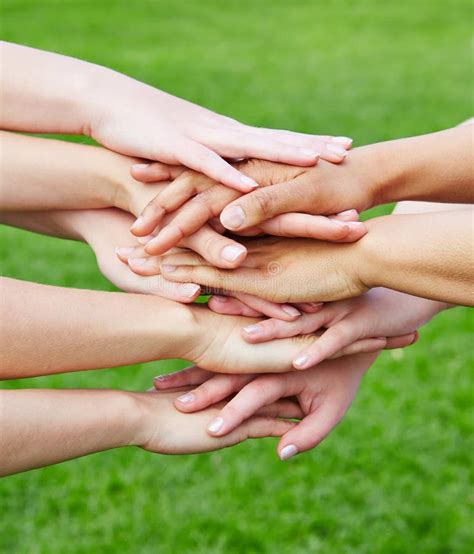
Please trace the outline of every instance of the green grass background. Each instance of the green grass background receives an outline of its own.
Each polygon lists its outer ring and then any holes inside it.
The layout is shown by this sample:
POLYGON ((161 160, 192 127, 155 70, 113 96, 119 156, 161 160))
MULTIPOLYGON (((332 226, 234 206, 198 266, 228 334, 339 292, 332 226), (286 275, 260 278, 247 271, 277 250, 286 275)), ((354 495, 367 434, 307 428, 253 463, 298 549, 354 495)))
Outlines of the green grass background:
MULTIPOLYGON (((226 451, 194 457, 160 457, 134 449, 117 450, 8 478, 0 482, 0 551, 24 554, 115 553, 269 554, 344 553, 464 553, 473 552, 472 505, 473 390, 471 344, 472 320, 467 309, 446 311, 421 332, 420 342, 409 350, 384 353, 364 381, 362 389, 346 419, 319 448, 284 464, 275 459, 273 440, 250 442, 226 451)), ((173 1, 2 1, 2 38, 83 58, 114 68, 169 91, 252 124, 352 136, 358 144, 428 132, 451 126, 472 115, 472 2, 460 0, 362 1, 173 1)), ((14 277, 52 284, 108 290, 112 288, 100 275, 88 247, 5 228, 0 230, 4 274, 14 277)), ((178 361, 5 383, 5 387, 107 387, 145 389, 155 373, 177 368, 178 361)))

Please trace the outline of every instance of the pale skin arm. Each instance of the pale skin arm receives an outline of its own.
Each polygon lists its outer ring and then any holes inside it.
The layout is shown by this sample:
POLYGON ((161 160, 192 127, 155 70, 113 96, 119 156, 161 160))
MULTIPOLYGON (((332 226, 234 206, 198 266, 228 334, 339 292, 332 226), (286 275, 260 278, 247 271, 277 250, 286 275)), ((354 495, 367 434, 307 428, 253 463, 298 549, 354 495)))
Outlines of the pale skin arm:
MULTIPOLYGON (((73 58, 5 42, 0 42, 2 66, 0 89, 0 128, 26 132, 83 134, 91 137, 101 144, 123 154, 171 164, 185 165, 244 193, 258 185, 228 163, 222 158, 256 157, 304 166, 314 165, 320 156, 336 163, 343 160, 352 141, 345 137, 316 136, 251 127, 181 99, 104 67, 73 58)), ((137 166, 137 173, 143 172, 143 167, 137 166)))
POLYGON ((0 390, 0 477, 57 463, 93 453, 125 446, 137 446, 156 453, 165 454, 187 454, 211 451, 234 445, 249 438, 280 436, 292 428, 294 423, 276 417, 298 417, 302 415, 298 407, 285 402, 276 403, 247 421, 232 433, 221 439, 210 437, 206 432, 206 427, 222 406, 218 404, 197 414, 189 415, 179 413, 172 404, 180 392, 162 393, 136 393, 114 390, 23 390, 0 390))

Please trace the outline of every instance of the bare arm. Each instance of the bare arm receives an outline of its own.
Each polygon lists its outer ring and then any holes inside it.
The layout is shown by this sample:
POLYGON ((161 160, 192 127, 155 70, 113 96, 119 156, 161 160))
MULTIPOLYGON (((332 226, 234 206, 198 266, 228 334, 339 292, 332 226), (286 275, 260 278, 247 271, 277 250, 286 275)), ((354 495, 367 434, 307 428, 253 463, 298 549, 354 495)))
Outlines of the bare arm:
POLYGON ((183 391, 156 393, 135 393, 113 390, 23 390, 0 390, 0 476, 7 475, 64 461, 97 452, 124 446, 138 446, 152 452, 164 454, 188 454, 211 451, 234 445, 249 438, 280 436, 292 428, 294 424, 276 417, 300 417, 300 411, 296 406, 290 411, 282 404, 275 404, 261 414, 271 417, 252 417, 232 433, 221 439, 209 436, 206 431, 207 424, 218 412, 222 403, 192 415, 180 414, 172 404, 183 391))

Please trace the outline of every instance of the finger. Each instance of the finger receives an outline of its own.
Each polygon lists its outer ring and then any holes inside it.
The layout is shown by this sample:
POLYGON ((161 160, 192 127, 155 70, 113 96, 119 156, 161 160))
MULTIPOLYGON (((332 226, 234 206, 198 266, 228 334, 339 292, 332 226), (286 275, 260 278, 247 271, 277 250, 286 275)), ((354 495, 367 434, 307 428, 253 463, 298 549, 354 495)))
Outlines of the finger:
POLYGON ((302 351, 293 361, 293 366, 297 369, 306 369, 334 355, 345 347, 357 341, 360 337, 358 327, 348 319, 344 319, 328 329, 313 343, 307 348, 302 351))
POLYGON ((301 316, 301 312, 296 308, 289 304, 278 304, 256 296, 244 293, 238 293, 234 296, 242 302, 254 310, 264 315, 286 321, 292 321, 301 316))
POLYGON ((359 219, 359 212, 354 209, 350 209, 331 216, 330 215, 331 219, 334 219, 342 221, 358 221, 359 219))
POLYGON ((176 179, 180 174, 186 170, 184 166, 169 165, 158 162, 153 162, 149 163, 141 163, 132 165, 130 170, 132 177, 138 181, 145 183, 150 183, 176 179))
POLYGON ((259 226, 264 222, 280 214, 295 212, 299 212, 308 200, 308 186, 304 176, 295 178, 289 182, 277 184, 270 187, 263 187, 242 196, 225 207, 220 215, 220 220, 224 227, 234 231, 258 225, 259 226))
POLYGON ((356 221, 341 221, 323 216, 295 213, 289 213, 276 216, 260 224, 261 230, 268 234, 272 235, 290 237, 304 237, 330 241, 345 242, 352 242, 359 239, 367 233, 367 229, 364 223, 356 221))
POLYGON ((239 266, 247 255, 247 249, 239 243, 214 231, 209 225, 205 225, 197 231, 182 241, 182 245, 198 253, 206 260, 215 267, 232 268, 239 266))
POLYGON ((315 313, 319 312, 323 307, 324 303, 321 302, 317 303, 313 302, 310 302, 306 303, 295 303, 294 306, 299 310, 304 313, 309 313, 307 314, 315 313))
POLYGON ((232 270, 220 269, 208 266, 175 265, 181 254, 172 255, 164 257, 161 266, 161 273, 167 279, 174 282, 195 282, 211 288, 216 292, 229 292, 235 295, 236 293, 241 292, 243 286, 249 294, 263 292, 255 289, 259 287, 255 280, 255 274, 254 270, 240 267, 232 270))
POLYGON ((236 298, 218 295, 213 295, 208 301, 208 307, 216 313, 228 315, 240 315, 250 317, 261 317, 263 313, 256 311, 237 299, 236 298))
POLYGON ((175 401, 175 405, 177 409, 183 412, 194 412, 205 408, 227 398, 232 393, 239 390, 253 379, 255 375, 245 375, 219 374, 204 382, 197 388, 178 397, 175 401))
POLYGON ((292 383, 282 375, 271 375, 259 377, 242 388, 233 399, 229 401, 226 405, 210 423, 207 429, 209 434, 213 436, 222 436, 228 433, 237 427, 243 421, 247 419, 265 406, 275 402, 282 397, 294 394, 291 390, 287 392, 287 384, 292 383))
MULTIPOLYGON (((216 147, 223 156, 230 157, 257 158, 275 162, 301 166, 311 166, 317 163, 320 155, 318 150, 307 147, 303 148, 284 142, 275 139, 269 134, 263 136, 248 130, 238 129, 234 131, 225 130, 216 134, 214 140, 216 147)), ((320 142, 318 146, 325 148, 324 143, 320 142)))
POLYGON ((201 384, 215 375, 214 373, 200 368, 196 366, 191 366, 172 373, 164 374, 154 377, 154 387, 159 390, 163 390, 171 388, 186 386, 193 386, 201 384))
POLYGON ((178 158, 180 162, 188 167, 206 175, 215 180, 236 190, 243 192, 248 192, 256 188, 259 185, 251 178, 242 174, 224 160, 212 150, 192 140, 186 140, 180 145, 178 158))
POLYGON ((328 316, 328 312, 318 312, 314 314, 304 314, 299 318, 291 322, 283 321, 274 318, 261 321, 247 326, 242 329, 242 336, 247 342, 254 343, 266 342, 278 338, 287 338, 300 335, 308 334, 316 331, 325 325, 328 316))
POLYGON ((404 348, 405 347, 410 346, 416 343, 419 337, 419 335, 417 331, 402 336, 394 337, 388 337, 387 342, 385 348, 388 349, 404 348))
POLYGON ((282 461, 286 460, 298 453, 303 452, 315 447, 323 440, 342 418, 347 408, 341 410, 340 404, 333 402, 326 402, 315 411, 307 416, 292 429, 282 437, 277 447, 278 455, 282 461))
POLYGON ((387 340, 385 337, 380 337, 376 338, 366 338, 358 340, 351 344, 345 347, 330 358, 334 358, 353 354, 378 352, 386 348, 387 340))
POLYGON ((259 416, 274 417, 278 417, 288 419, 299 419, 304 418, 305 414, 298 403, 291 400, 285 399, 281 399, 257 411, 255 415, 259 416))
POLYGON ((295 422, 286 420, 259 416, 256 416, 243 423, 242 428, 238 428, 232 433, 227 436, 227 440, 235 441, 234 437, 240 437, 240 442, 246 438, 255 438, 276 437, 280 437, 289 432, 296 425, 295 422))
POLYGON ((215 186, 207 189, 195 196, 176 212, 173 215, 162 228, 154 239, 147 243, 147 253, 154 255, 162 253, 199 229, 211 219, 218 216, 223 208, 236 197, 236 192, 223 187, 215 186))

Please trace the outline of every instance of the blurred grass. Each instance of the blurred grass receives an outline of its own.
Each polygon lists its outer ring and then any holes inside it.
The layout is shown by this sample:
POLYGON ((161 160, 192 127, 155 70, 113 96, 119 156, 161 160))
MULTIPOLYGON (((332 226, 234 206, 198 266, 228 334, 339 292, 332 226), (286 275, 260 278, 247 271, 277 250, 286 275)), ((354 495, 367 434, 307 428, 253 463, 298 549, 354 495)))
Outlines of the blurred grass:
MULTIPOLYGON (((367 377, 350 413, 326 442, 316 450, 284 465, 276 460, 272 441, 251 442, 227 451, 196 457, 161 457, 129 449, 112 451, 0 481, 0 551, 24 554, 111 553, 273 554, 342 553, 466 553, 474 551, 472 468, 473 426, 472 317, 466 308, 446 312, 422 331, 420 343, 407 350, 384 353, 367 377)), ((398 2, 329 0, 325 2, 243 1, 63 1, 3 0, 1 34, 4 39, 80 57, 109 66, 188 99, 253 124, 352 136, 358 144, 433 131, 456 124, 472 114, 472 2, 464 1, 419 0, 398 2)), ((92 255, 84 245, 37 236, 2 227, 2 265, 5 275, 46 283, 87 288, 112 289, 99 274, 92 255)), ((176 368, 181 362, 170 362, 7 383, 6 387, 113 387, 140 389, 148 387, 155 372, 176 368)))

